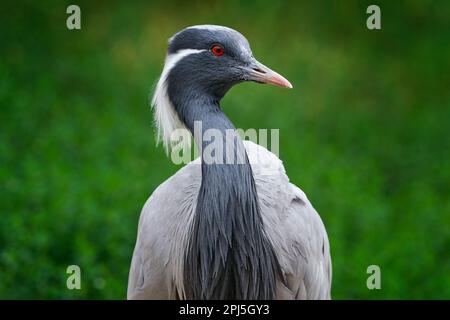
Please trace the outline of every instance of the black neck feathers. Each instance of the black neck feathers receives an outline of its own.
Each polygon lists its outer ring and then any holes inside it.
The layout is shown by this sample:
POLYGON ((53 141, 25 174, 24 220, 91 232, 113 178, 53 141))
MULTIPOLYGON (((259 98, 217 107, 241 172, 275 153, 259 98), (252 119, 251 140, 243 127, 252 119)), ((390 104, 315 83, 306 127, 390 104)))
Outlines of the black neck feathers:
MULTIPOLYGON (((218 100, 214 98, 203 98, 196 100, 190 100, 189 105, 181 101, 172 100, 181 119, 193 133, 194 121, 201 121, 202 134, 209 129, 216 129, 222 133, 223 143, 223 164, 207 163, 202 153, 202 179, 184 263, 184 286, 187 299, 274 299, 277 279, 280 279, 280 267, 273 248, 265 233, 254 178, 243 143, 232 124, 220 109, 218 100), (225 141, 227 130, 235 133, 232 144, 235 159, 242 155, 244 161, 229 164, 225 158, 230 156, 226 146, 230 146, 230 141, 225 141)), ((196 141, 204 151, 210 142, 196 141)))

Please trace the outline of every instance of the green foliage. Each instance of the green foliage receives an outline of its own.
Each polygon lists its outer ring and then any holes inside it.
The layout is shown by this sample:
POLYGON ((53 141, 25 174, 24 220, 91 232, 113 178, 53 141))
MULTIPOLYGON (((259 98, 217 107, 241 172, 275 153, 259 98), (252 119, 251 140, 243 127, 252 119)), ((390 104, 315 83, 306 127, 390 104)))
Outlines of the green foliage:
POLYGON ((286 76, 294 85, 293 91, 247 83, 234 88, 223 101, 224 110, 239 128, 280 128, 280 152, 290 179, 304 190, 324 220, 330 238, 333 262, 333 297, 365 299, 386 298, 450 298, 450 208, 449 195, 450 173, 449 25, 450 7, 447 1, 392 1, 380 3, 382 14, 382 30, 370 31, 365 27, 367 1, 301 2, 237 1, 205 2, 104 2, 78 1, 82 12, 82 30, 70 32, 65 26, 67 2, 3 2, 0 17, 0 102, 2 117, 0 132, 0 298, 123 299, 126 294, 127 277, 140 209, 153 190, 179 168, 167 160, 161 147, 155 147, 148 96, 161 70, 167 38, 185 26, 204 23, 223 24, 240 30, 249 40, 258 59, 286 76), (66 289, 66 267, 72 264, 80 265, 82 272, 82 291, 66 289), (366 268, 372 264, 380 265, 382 273, 382 290, 366 289, 366 268))

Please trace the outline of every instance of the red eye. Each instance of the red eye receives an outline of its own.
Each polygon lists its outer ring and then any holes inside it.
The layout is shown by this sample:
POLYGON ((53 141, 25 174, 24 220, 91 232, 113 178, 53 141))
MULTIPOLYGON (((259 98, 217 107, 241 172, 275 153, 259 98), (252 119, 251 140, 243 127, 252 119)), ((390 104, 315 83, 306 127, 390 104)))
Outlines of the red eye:
POLYGON ((216 56, 222 56, 224 54, 224 50, 222 46, 218 45, 214 45, 211 49, 211 52, 216 56))

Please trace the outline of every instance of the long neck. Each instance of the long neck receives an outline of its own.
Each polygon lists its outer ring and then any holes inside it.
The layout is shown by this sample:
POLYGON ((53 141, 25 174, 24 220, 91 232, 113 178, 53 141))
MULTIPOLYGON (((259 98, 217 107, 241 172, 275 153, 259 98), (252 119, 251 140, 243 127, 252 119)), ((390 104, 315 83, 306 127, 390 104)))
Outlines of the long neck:
POLYGON ((234 126, 222 112, 217 101, 210 100, 197 103, 189 107, 197 111, 187 116, 182 116, 188 128, 194 132, 194 121, 201 121, 201 137, 208 139, 198 139, 200 133, 195 134, 198 146, 202 146, 202 181, 198 196, 195 214, 184 264, 185 293, 187 299, 271 299, 275 298, 276 282, 280 275, 280 269, 275 253, 265 234, 253 174, 242 141, 234 130, 234 126), (215 151, 211 152, 211 142, 216 146, 215 151), (212 128, 214 138, 210 138, 212 128))

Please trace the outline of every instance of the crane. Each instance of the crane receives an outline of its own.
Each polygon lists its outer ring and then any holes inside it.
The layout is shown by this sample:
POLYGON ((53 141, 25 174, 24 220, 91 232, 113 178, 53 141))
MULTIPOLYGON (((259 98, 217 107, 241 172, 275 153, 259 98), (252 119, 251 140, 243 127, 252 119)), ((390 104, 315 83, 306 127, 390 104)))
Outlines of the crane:
POLYGON ((132 299, 330 299, 332 270, 328 237, 323 222, 303 192, 290 182, 280 159, 265 148, 249 141, 242 141, 237 132, 230 141, 225 141, 225 132, 236 132, 232 123, 221 109, 220 100, 236 84, 247 81, 292 88, 288 80, 256 60, 245 37, 237 31, 227 27, 211 25, 199 25, 183 29, 170 38, 164 68, 156 87, 152 102, 159 141, 169 150, 172 144, 171 135, 175 130, 183 129, 193 134, 198 150, 207 150, 209 142, 194 133, 195 122, 201 122, 202 133, 213 129, 223 134, 223 150, 214 153, 213 159, 200 152, 200 157, 184 166, 155 190, 143 207, 139 222, 137 239, 130 267, 127 298, 132 299))

